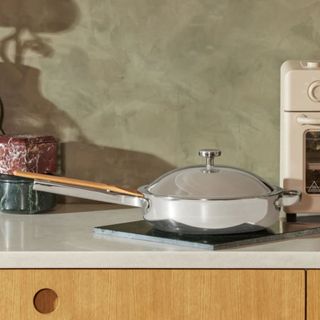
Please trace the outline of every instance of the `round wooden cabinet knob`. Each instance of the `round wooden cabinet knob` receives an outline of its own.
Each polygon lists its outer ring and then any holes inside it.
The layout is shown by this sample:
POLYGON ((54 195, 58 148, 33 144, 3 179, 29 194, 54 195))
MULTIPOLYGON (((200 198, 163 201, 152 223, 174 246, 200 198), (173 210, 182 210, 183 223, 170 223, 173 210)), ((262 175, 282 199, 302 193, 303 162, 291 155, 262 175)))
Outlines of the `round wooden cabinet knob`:
POLYGON ((37 311, 43 314, 47 314, 52 312, 57 308, 58 302, 58 297, 55 291, 49 288, 45 288, 40 290, 35 294, 33 301, 34 306, 37 311))

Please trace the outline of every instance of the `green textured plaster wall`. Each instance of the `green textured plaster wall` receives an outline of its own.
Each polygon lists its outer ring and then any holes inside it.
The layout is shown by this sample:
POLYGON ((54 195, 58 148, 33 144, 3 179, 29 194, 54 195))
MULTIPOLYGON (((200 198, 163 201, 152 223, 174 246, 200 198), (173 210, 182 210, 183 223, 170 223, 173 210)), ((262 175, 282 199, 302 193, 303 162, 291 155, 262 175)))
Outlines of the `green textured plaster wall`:
POLYGON ((105 181, 134 187, 147 182, 173 167, 196 164, 202 161, 197 155, 198 148, 214 147, 222 149, 222 156, 217 162, 243 168, 254 172, 274 183, 278 183, 279 157, 279 70, 282 62, 288 59, 307 59, 320 57, 320 1, 308 0, 272 0, 268 1, 246 0, 134 0, 54 0, 0 0, 0 59, 0 93, 5 103, 4 129, 9 133, 30 133, 53 134, 62 142, 62 159, 63 173, 70 176, 105 181))

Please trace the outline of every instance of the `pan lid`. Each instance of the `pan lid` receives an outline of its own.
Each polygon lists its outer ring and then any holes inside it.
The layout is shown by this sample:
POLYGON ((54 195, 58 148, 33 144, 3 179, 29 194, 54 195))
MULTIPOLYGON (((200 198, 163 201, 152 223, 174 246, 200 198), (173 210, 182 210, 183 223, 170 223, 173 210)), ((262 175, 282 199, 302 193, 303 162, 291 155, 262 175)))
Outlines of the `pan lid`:
POLYGON ((206 165, 194 166, 174 170, 165 174, 146 187, 146 190, 153 195, 178 198, 191 199, 213 199, 217 200, 236 199, 268 196, 275 189, 261 178, 249 172, 237 168, 225 166, 214 166, 214 158, 221 155, 221 151, 216 149, 204 149, 199 151, 199 156, 206 158, 206 165))

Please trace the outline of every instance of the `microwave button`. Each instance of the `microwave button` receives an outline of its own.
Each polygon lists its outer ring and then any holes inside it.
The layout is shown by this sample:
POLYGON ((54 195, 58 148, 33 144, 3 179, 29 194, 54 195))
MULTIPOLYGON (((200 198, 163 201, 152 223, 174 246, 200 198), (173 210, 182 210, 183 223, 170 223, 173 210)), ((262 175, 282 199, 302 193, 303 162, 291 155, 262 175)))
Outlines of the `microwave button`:
POLYGON ((308 89, 308 95, 311 100, 315 102, 320 102, 320 82, 319 80, 311 83, 308 89))

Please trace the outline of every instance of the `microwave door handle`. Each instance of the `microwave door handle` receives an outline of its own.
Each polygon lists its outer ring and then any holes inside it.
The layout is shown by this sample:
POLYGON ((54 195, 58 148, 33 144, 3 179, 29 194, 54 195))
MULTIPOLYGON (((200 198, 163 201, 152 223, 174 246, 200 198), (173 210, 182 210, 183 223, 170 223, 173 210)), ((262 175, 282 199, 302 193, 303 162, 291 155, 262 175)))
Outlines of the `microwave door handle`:
POLYGON ((302 115, 297 117, 297 123, 301 124, 302 125, 311 125, 320 126, 320 117, 319 119, 315 118, 310 118, 305 115, 302 115))

